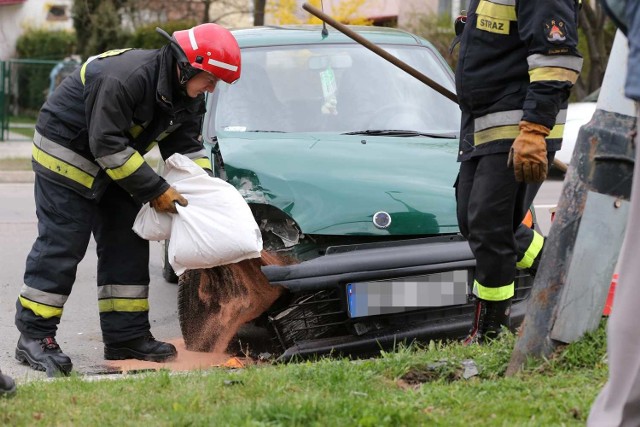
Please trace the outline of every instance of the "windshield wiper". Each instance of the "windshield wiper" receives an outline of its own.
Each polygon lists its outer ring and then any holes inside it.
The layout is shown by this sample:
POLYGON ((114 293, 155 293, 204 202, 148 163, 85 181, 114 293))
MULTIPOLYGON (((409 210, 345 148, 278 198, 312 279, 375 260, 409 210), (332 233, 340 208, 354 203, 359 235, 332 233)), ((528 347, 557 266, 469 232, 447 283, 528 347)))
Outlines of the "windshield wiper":
POLYGON ((286 133, 285 131, 277 130, 255 130, 251 129, 253 130, 246 130, 245 132, 265 133, 286 133))
POLYGON ((354 131, 343 133, 343 135, 362 135, 385 136, 413 137, 418 136, 437 138, 457 138, 457 134, 453 132, 439 133, 420 132, 416 131, 408 130, 363 130, 359 131, 354 131))

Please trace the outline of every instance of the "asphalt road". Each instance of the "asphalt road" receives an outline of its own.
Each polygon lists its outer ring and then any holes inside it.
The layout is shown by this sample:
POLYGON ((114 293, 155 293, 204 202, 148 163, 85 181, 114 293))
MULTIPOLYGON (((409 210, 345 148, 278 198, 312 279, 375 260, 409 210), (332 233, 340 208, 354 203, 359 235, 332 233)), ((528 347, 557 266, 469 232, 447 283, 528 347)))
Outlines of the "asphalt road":
POLYGON ((544 182, 534 201, 536 216, 538 223, 544 235, 548 235, 551 225, 551 211, 557 204, 562 191, 563 181, 558 179, 549 179, 544 182))
MULTIPOLYGON (((19 364, 14 358, 14 351, 19 334, 14 325, 15 303, 22 282, 26 257, 37 234, 37 224, 33 199, 33 183, 2 183, 0 187, 0 199, 2 203, 0 210, 0 369, 21 382, 33 379, 46 378, 45 374, 19 364)), ((76 282, 72 293, 65 307, 57 338, 62 348, 72 359, 75 371, 81 374, 102 373, 106 371, 99 325, 96 291, 96 266, 95 243, 91 242, 85 258, 79 265, 76 282)), ((161 244, 151 241, 151 269, 150 314, 152 330, 157 339, 180 341, 180 332, 177 315, 177 285, 166 283, 161 274, 161 244)), ((550 226, 550 208, 556 204, 562 188, 562 181, 550 180, 544 184, 535 202, 539 224, 546 235, 550 226)))
MULTIPOLYGON (((47 377, 44 373, 35 371, 18 363, 14 358, 14 351, 19 335, 14 325, 15 303, 19 290, 23 283, 23 276, 26 257, 37 234, 37 223, 33 198, 33 183, 17 183, 15 184, 0 184, 0 198, 2 204, 0 214, 0 369, 18 380, 22 380, 47 377)), ((64 313, 58 331, 57 339, 62 348, 72 359, 75 371, 82 373, 102 372, 104 362, 97 303, 95 242, 91 241, 85 258, 79 265, 76 282, 72 293, 64 309, 64 313)), ((181 338, 177 315, 177 285, 166 283, 161 274, 161 245, 157 242, 151 242, 151 254, 150 271, 151 275, 150 312, 153 332, 157 339, 173 340, 181 338)))

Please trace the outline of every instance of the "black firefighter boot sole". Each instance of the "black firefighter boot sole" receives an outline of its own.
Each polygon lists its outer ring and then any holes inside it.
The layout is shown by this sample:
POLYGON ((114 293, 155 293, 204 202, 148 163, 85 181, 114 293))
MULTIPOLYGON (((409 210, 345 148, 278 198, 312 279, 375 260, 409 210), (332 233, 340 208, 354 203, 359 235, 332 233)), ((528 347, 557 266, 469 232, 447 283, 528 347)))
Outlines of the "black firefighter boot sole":
POLYGON ((124 342, 109 344, 104 346, 104 358, 107 360, 117 360, 134 359, 159 363, 173 361, 177 356, 177 349, 171 344, 156 340, 150 335, 144 337, 124 342))
POLYGON ((46 372, 48 377, 52 377, 60 374, 67 375, 71 372, 73 365, 69 357, 61 351, 55 340, 51 338, 39 339, 32 339, 21 335, 15 350, 15 358, 20 362, 28 365, 33 369, 46 372), (47 340, 49 341, 42 343, 47 340))

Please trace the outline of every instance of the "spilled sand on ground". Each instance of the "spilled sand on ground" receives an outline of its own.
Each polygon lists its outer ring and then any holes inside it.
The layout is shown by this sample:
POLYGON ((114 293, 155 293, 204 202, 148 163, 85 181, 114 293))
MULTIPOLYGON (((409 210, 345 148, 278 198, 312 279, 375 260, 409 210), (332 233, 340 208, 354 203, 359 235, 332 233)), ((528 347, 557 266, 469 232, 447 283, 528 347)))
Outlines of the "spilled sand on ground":
POLYGON ((172 371, 188 371, 209 369, 213 367, 232 368, 239 368, 254 363, 251 359, 233 357, 226 353, 222 353, 200 352, 190 351, 185 348, 184 342, 182 338, 168 341, 174 345, 178 351, 178 355, 176 359, 170 362, 160 363, 131 359, 106 361, 106 365, 111 369, 122 373, 165 369, 172 371))
POLYGON ((186 371, 202 369, 208 369, 212 367, 237 368, 256 363, 254 359, 234 357, 226 352, 228 345, 241 326, 261 315, 282 295, 284 287, 271 285, 261 270, 261 266, 270 265, 284 265, 294 263, 290 259, 263 250, 260 258, 246 260, 233 264, 201 270, 200 281, 198 285, 198 297, 207 309, 206 318, 202 320, 201 313, 195 313, 197 321, 203 322, 200 326, 198 336, 192 337, 193 343, 190 347, 208 351, 188 351, 182 338, 169 341, 177 347, 178 355, 174 361, 159 363, 131 359, 119 361, 108 361, 107 366, 111 369, 121 372, 167 369, 173 371, 186 371))

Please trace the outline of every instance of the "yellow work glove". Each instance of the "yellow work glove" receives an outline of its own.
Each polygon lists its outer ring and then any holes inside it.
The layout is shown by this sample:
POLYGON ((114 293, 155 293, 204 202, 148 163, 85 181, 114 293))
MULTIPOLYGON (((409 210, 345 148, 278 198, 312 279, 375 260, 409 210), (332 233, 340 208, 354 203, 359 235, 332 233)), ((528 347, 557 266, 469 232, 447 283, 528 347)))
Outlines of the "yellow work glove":
POLYGON ((547 150, 545 138, 550 132, 549 128, 542 125, 522 120, 519 124, 520 133, 513 143, 509 153, 507 165, 514 168, 515 178, 517 182, 534 183, 539 183, 544 181, 547 176, 548 167, 547 150))
POLYGON ((158 212, 177 213, 177 208, 176 210, 175 203, 177 203, 183 207, 187 206, 188 202, 175 188, 169 187, 165 192, 150 202, 151 207, 153 208, 158 212))

